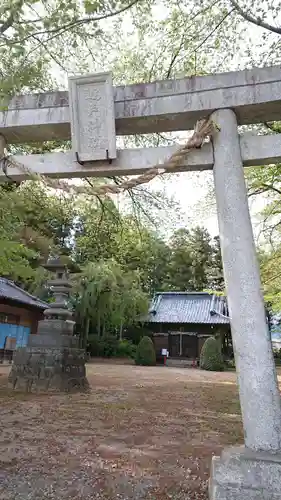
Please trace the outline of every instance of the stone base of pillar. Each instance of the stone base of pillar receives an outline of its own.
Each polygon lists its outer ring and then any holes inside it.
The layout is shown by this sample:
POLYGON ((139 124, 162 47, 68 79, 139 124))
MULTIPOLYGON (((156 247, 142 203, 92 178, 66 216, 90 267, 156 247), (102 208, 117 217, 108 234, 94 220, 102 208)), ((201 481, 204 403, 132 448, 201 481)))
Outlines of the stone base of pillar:
POLYGON ((254 452, 243 447, 225 449, 220 457, 213 457, 209 487, 209 496, 210 500, 281 500, 281 451, 277 454, 266 452, 254 452))
POLYGON ((14 390, 29 392, 45 391, 76 392, 85 392, 89 391, 89 384, 86 377, 85 360, 85 351, 81 349, 69 347, 27 347, 23 348, 19 348, 15 351, 12 368, 9 377, 9 383, 14 390))

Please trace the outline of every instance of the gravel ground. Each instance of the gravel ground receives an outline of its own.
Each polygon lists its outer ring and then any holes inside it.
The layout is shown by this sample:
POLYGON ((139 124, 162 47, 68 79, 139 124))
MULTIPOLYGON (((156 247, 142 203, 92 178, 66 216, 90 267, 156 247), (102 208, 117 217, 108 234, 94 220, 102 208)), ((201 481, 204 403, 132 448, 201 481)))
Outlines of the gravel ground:
POLYGON ((196 369, 180 369, 163 367, 143 368, 102 363, 88 365, 87 373, 92 393, 85 395, 70 395, 26 394, 12 393, 6 386, 9 367, 0 367, 1 434, 0 439, 0 500, 41 500, 46 499, 67 500, 110 499, 135 500, 150 499, 157 500, 174 499, 207 500, 207 484, 212 454, 219 454, 225 445, 243 442, 235 373, 204 373, 196 369))

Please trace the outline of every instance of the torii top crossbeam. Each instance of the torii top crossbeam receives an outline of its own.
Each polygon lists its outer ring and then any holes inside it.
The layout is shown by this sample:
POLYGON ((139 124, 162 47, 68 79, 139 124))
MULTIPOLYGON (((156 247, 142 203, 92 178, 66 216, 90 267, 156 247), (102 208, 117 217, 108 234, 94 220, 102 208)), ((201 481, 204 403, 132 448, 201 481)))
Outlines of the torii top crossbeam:
MULTIPOLYGON (((72 152, 35 155, 17 156, 16 160, 32 171, 52 177, 66 178, 92 176, 134 175, 145 172, 153 165, 166 159, 175 151, 175 147, 116 150, 116 135, 186 130, 193 128, 196 121, 216 110, 233 109, 236 115, 238 124, 252 124, 281 119, 281 72, 279 67, 270 67, 219 74, 116 87, 112 86, 111 75, 107 73, 82 77, 74 77, 70 79, 70 93, 61 91, 38 94, 14 96, 8 104, 6 110, 0 113, 0 134, 4 135, 8 144, 16 143, 41 142, 54 139, 72 139, 72 152), (78 163, 79 158, 84 161, 83 165, 78 163)), ((245 137, 240 138, 243 163, 247 166, 281 162, 281 135, 245 137)), ((213 157, 210 145, 206 144, 201 151, 194 151, 178 166, 177 170, 205 170, 213 168, 213 157)), ((14 167, 8 173, 16 180, 23 180, 26 176, 23 172, 14 167)), ((6 179, 4 173, 0 172, 0 183, 6 179)))
MULTIPOLYGON (((151 83, 143 83, 125 86, 118 86, 113 89, 116 130, 117 135, 141 134, 156 132, 185 130, 192 129, 197 120, 217 109, 230 108, 234 109, 239 124, 251 124, 269 121, 280 120, 281 100, 281 72, 279 66, 259 69, 254 69, 197 77, 191 77, 175 80, 168 80, 151 83)), ((0 132, 5 135, 9 143, 36 141, 44 141, 54 139, 70 139, 70 120, 68 92, 57 91, 38 94, 16 96, 9 102, 7 111, 0 113, 0 132)))

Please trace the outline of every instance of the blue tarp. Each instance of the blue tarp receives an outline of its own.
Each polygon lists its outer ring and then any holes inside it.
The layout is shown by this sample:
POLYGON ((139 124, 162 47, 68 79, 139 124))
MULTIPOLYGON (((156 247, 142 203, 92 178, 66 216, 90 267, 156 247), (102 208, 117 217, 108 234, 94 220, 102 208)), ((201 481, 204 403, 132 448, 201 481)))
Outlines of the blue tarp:
POLYGON ((28 337, 30 333, 30 328, 19 325, 0 323, 0 349, 4 349, 5 345, 6 337, 16 338, 16 347, 22 347, 27 345, 28 337))

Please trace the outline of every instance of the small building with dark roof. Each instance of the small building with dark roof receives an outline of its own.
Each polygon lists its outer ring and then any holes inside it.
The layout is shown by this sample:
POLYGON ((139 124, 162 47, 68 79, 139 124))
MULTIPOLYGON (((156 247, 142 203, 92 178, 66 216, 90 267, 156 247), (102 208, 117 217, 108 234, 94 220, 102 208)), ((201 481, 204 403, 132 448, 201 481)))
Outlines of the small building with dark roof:
POLYGON ((26 345, 29 334, 35 334, 37 330, 38 321, 44 318, 43 312, 49 305, 36 297, 30 294, 18 286, 13 282, 5 278, 0 278, 0 354, 3 355, 3 351, 12 351, 17 347, 26 345))
POLYGON ((146 324, 153 337, 157 359, 161 359, 161 355, 162 349, 168 349, 170 361, 175 358, 188 359, 195 360, 199 358, 202 347, 207 337, 220 333, 227 350, 231 342, 230 325, 226 297, 203 292, 160 292, 155 295, 150 307, 148 317, 146 324))

